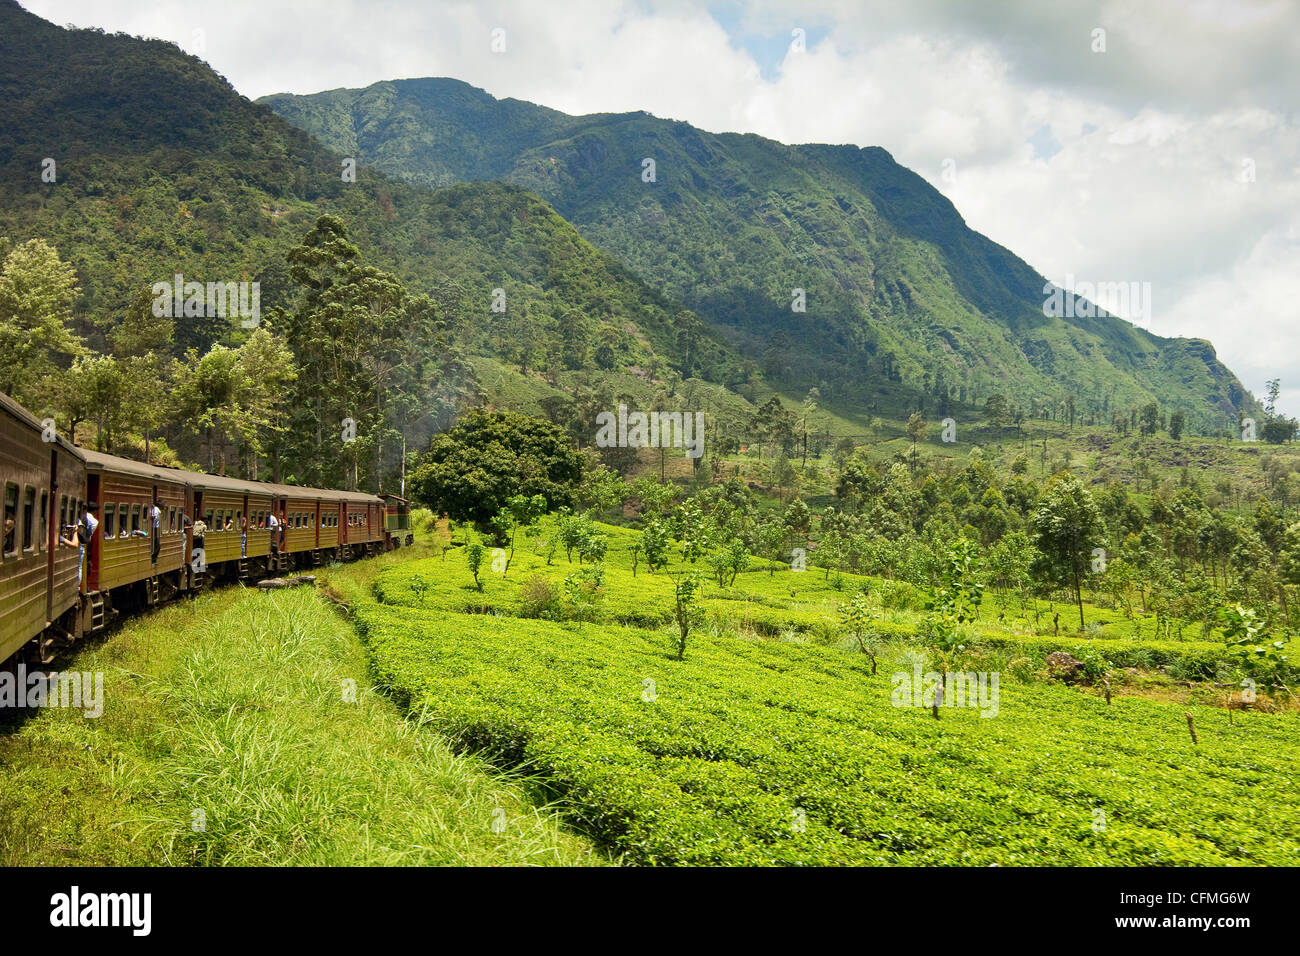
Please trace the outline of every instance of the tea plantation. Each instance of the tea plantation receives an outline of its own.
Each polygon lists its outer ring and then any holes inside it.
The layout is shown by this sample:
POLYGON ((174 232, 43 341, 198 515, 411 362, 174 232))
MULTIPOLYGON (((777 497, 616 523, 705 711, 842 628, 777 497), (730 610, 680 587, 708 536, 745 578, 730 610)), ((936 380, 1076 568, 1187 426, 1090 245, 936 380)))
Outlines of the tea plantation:
MULTIPOLYGON (((423 721, 468 750, 533 773, 576 825, 626 862, 639 864, 1286 865, 1300 852, 1300 810, 1296 798, 1297 717, 1294 711, 1231 713, 1221 708, 1118 694, 1110 705, 1100 695, 1041 678, 1042 653, 1067 643, 990 626, 973 631, 962 669, 1002 672, 996 713, 973 707, 894 706, 892 674, 926 666, 923 649, 907 635, 907 612, 885 582, 839 581, 841 592, 819 573, 759 568, 741 573, 734 587, 704 586, 705 619, 689 636, 683 660, 677 660, 671 577, 631 572, 626 533, 605 527, 611 542, 600 587, 567 601, 562 581, 580 566, 518 550, 505 578, 484 565, 478 590, 462 549, 384 569, 371 589, 347 593, 378 681, 423 721), (863 582, 880 602, 876 671, 842 634, 835 609, 863 582), (1190 739, 1185 713, 1192 713, 1200 742, 1190 739)), ((1222 645, 1209 641, 1075 640, 1105 647, 1107 663, 1164 658, 1211 667, 1222 645)))

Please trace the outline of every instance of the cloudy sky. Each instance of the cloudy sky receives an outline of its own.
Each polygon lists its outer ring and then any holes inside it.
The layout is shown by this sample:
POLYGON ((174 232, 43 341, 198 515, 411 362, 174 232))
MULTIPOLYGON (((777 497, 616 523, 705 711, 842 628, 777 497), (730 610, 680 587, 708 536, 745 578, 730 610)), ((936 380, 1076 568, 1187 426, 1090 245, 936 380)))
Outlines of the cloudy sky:
POLYGON ((251 99, 273 92, 307 93, 405 77, 452 76, 485 89, 573 113, 642 110, 716 131, 756 132, 788 143, 819 142, 882 146, 949 196, 970 225, 1019 254, 1053 282, 1149 282, 1150 309, 1128 315, 1158 334, 1208 337, 1228 365, 1259 395, 1267 378, 1281 377, 1285 410, 1300 413, 1300 6, 1293 0, 906 0, 766 0, 689 3, 672 0, 551 0, 543 3, 473 0, 20 0, 31 11, 52 21, 171 39, 205 59, 251 99), (505 46, 493 53, 494 30, 505 46))

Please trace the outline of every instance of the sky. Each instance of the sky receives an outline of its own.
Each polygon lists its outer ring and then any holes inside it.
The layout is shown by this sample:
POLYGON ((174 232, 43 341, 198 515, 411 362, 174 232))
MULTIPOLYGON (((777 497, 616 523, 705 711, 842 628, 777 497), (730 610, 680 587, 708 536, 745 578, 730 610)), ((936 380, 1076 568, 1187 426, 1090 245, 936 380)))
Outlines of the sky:
POLYGON ((250 99, 274 92, 308 93, 399 78, 449 76, 488 90, 572 113, 645 111, 715 131, 753 132, 788 143, 814 142, 880 146, 947 195, 970 226, 1005 246, 1057 284, 1138 283, 1129 303, 1097 300, 1157 334, 1208 338, 1224 362, 1259 396, 1270 378, 1282 379, 1282 408, 1300 413, 1300 0, 892 0, 726 0, 698 3, 667 0, 21 0, 29 10, 53 22, 169 39, 204 59, 250 99))

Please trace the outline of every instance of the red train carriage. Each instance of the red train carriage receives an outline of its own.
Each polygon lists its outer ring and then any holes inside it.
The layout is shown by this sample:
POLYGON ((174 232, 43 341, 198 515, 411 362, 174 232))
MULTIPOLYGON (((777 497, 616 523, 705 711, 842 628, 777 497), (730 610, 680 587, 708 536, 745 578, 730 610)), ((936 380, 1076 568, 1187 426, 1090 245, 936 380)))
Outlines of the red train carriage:
POLYGON ((0 394, 0 569, 0 660, 5 660, 30 641, 37 639, 42 658, 48 658, 58 643, 75 640, 83 628, 78 582, 79 548, 60 543, 81 517, 84 500, 84 462, 80 450, 43 427, 41 422, 5 395, 0 394))
POLYGON ((333 506, 327 491, 283 485, 266 485, 274 497, 276 513, 281 525, 278 547, 283 559, 280 567, 286 570, 299 567, 318 566, 329 556, 323 552, 320 542, 321 522, 333 506))
POLYGON ((408 500, 393 494, 383 494, 385 509, 385 535, 388 549, 412 545, 414 538, 410 525, 408 500))
POLYGON ((341 552, 346 559, 363 554, 371 555, 383 550, 384 535, 382 522, 383 502, 378 497, 359 493, 341 493, 341 531, 342 535, 341 552))
POLYGON ((191 494, 189 480, 194 474, 87 450, 83 452, 86 462, 86 497, 99 506, 100 527, 92 543, 86 589, 97 624, 116 615, 125 607, 150 607, 187 589, 191 586, 187 539, 183 519, 191 494), (153 512, 155 501, 159 512, 155 519, 153 512))
POLYGON ((207 580, 225 578, 251 579, 279 569, 279 545, 273 547, 270 517, 274 509, 274 496, 269 485, 221 476, 189 473, 193 488, 192 517, 196 524, 201 519, 206 529, 202 539, 202 548, 196 539, 191 562, 196 587, 202 587, 207 580))
POLYGON ((345 493, 321 490, 320 516, 316 532, 316 548, 322 561, 338 559, 341 555, 340 548, 343 536, 343 505, 345 493))

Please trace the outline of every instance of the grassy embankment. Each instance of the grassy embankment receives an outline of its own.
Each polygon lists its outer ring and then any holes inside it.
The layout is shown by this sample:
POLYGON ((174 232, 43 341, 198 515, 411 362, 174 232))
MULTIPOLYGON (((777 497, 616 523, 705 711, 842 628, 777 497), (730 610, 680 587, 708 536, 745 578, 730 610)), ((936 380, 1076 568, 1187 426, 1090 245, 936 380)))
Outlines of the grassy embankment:
MULTIPOLYGON (((269 593, 228 587, 127 622, 105 641, 93 643, 58 663, 59 669, 104 672, 105 709, 99 719, 86 719, 79 710, 45 710, 0 728, 0 865, 143 865, 586 864, 605 861, 588 841, 562 829, 519 780, 506 778, 477 759, 456 755, 435 734, 417 729, 369 685, 364 651, 349 623, 311 587, 269 593)), ((421 553, 415 549, 334 571, 361 576, 421 553)))

